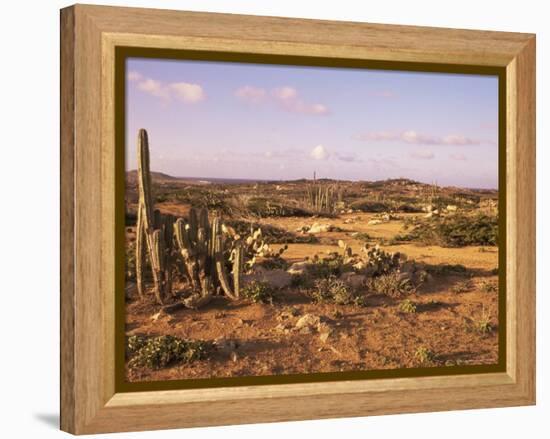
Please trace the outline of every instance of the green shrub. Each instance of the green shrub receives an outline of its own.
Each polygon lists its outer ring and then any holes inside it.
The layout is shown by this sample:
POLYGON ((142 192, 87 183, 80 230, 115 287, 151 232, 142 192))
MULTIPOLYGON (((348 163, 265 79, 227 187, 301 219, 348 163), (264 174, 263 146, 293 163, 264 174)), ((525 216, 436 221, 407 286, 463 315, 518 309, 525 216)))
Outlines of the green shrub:
POLYGON ((251 300, 256 303, 272 303, 274 296, 274 291, 272 287, 267 282, 261 281, 253 281, 244 286, 242 291, 243 297, 251 300))
POLYGON ((360 305, 364 305, 364 297, 358 294, 343 281, 331 276, 331 277, 321 279, 317 279, 314 283, 315 287, 311 294, 314 300, 318 302, 329 302, 341 305, 347 305, 351 304, 360 305))
POLYGON ((286 260, 279 256, 274 256, 276 257, 266 258, 259 264, 263 267, 268 270, 272 270, 279 269, 285 270, 289 268, 289 264, 286 260))
POLYGON ((338 277, 345 272, 353 271, 351 264, 345 262, 343 254, 337 253, 332 253, 323 259, 314 259, 313 264, 307 265, 308 274, 314 278, 321 278, 338 277))
POLYGON ((309 212, 302 208, 290 205, 284 202, 270 198, 257 197, 249 200, 249 201, 246 207, 250 213, 259 217, 280 217, 309 216, 309 212))
POLYGON ((468 269, 464 266, 460 264, 441 264, 439 265, 430 265, 426 266, 426 270, 429 274, 436 275, 465 275, 468 273, 468 269))
POLYGON ((409 299, 404 299, 399 305, 399 310, 404 313, 416 313, 417 308, 416 304, 409 299))
POLYGON ((498 286, 496 283, 489 281, 482 281, 480 284, 481 289, 485 292, 497 292, 498 290, 498 286))
POLYGON ((455 293, 462 293, 467 292, 471 290, 473 286, 471 280, 464 280, 466 281, 462 281, 458 282, 451 287, 451 291, 455 293))
POLYGON ((388 211, 392 207, 388 204, 383 202, 368 200, 370 199, 361 199, 355 201, 351 203, 351 208, 362 211, 362 212, 379 213, 388 211))
POLYGON ((189 341, 180 339, 170 335, 151 337, 134 335, 127 339, 127 351, 130 356, 129 368, 144 367, 152 369, 160 369, 176 363, 184 362, 186 363, 206 358, 211 347, 207 342, 201 341, 189 341))
POLYGON ((473 322, 474 326, 474 329, 478 332, 482 334, 486 334, 492 331, 493 328, 491 323, 491 319, 490 315, 486 312, 484 308, 483 308, 480 316, 476 319, 475 318, 473 322))
POLYGON ((399 272, 392 272, 372 278, 367 281, 367 289, 372 292, 385 295, 391 298, 400 298, 414 291, 414 286, 408 277, 404 279, 399 272))
POLYGON ((434 360, 435 356, 433 352, 427 348, 423 346, 416 348, 416 350, 414 356, 416 360, 419 364, 425 365, 430 363, 434 360))
POLYGON ((459 247, 471 245, 494 246, 498 244, 498 217, 482 214, 472 216, 461 214, 457 214, 444 217, 436 217, 419 221, 414 226, 412 230, 406 234, 399 236, 399 239, 405 241, 416 241, 428 245, 440 245, 446 247, 459 247))

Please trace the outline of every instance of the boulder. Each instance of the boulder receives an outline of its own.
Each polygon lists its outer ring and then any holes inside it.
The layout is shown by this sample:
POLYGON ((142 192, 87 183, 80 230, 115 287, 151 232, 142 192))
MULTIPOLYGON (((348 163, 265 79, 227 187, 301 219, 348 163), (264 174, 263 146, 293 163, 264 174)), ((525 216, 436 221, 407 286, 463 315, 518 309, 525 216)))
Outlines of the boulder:
POLYGON ((364 286, 366 282, 367 278, 366 276, 362 274, 358 274, 354 272, 344 272, 339 278, 349 286, 353 288, 359 288, 364 286))
POLYGON ((368 221, 367 225, 378 225, 382 223, 382 221, 377 219, 373 219, 373 220, 368 221))
POLYGON ((287 274, 288 273, 292 275, 301 275, 306 273, 309 265, 313 264, 309 261, 300 261, 302 262, 297 262, 292 264, 287 270, 287 274))
POLYGON ((320 325, 321 321, 320 322, 320 317, 315 315, 311 314, 308 313, 301 317, 296 323, 295 328, 298 330, 302 330, 303 328, 316 329, 320 325))
POLYGON ((315 223, 309 228, 308 233, 312 234, 319 233, 329 232, 333 229, 332 225, 326 223, 322 224, 319 223, 315 223))
POLYGON ((268 283, 272 287, 277 289, 281 289, 290 286, 292 279, 292 274, 284 270, 280 269, 268 270, 262 267, 256 267, 253 272, 249 274, 243 275, 243 280, 245 284, 255 281, 264 282, 268 283))

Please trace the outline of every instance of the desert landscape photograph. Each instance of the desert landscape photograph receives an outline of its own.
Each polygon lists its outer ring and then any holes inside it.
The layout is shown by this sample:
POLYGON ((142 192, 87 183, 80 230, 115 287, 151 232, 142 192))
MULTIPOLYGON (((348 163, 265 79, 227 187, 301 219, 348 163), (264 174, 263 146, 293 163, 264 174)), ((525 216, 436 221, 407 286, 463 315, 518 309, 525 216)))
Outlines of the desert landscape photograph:
POLYGON ((489 75, 460 74, 159 59, 129 58, 126 62, 125 237, 125 376, 128 383, 344 372, 445 368, 497 364, 499 360, 499 179, 498 77, 489 75))

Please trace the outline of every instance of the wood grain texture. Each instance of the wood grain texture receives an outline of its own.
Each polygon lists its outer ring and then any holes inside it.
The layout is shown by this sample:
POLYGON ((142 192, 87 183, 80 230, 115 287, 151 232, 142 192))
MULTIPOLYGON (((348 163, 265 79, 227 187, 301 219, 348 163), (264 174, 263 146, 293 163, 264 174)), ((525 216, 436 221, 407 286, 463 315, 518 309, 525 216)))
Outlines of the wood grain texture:
POLYGON ((74 181, 74 162, 75 142, 74 129, 75 117, 74 94, 74 81, 75 63, 74 54, 75 44, 74 13, 73 9, 62 10, 60 27, 61 31, 60 76, 61 76, 60 93, 61 119, 60 136, 61 146, 60 155, 61 159, 60 168, 60 201, 61 241, 60 245, 61 289, 60 301, 61 309, 60 339, 61 343, 60 374, 61 387, 60 391, 61 417, 61 428, 66 431, 74 431, 75 405, 75 314, 74 263, 75 259, 74 244, 74 198, 75 194, 74 181))
POLYGON ((535 40, 533 35, 522 34, 230 15, 76 5, 62 11, 61 86, 61 237, 61 353, 61 421, 62 429, 76 434, 259 422, 533 404, 535 395, 535 40), (115 292, 114 217, 115 207, 114 184, 114 49, 123 46, 310 56, 506 67, 507 122, 507 334, 507 373, 278 385, 115 394, 114 381, 114 302, 115 292))

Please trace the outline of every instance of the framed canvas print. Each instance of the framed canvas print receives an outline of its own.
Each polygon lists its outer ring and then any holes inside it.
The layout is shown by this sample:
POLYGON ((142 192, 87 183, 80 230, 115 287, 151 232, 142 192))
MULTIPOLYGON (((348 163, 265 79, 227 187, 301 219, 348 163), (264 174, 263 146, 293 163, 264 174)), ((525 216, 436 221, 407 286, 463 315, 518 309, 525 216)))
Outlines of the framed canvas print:
POLYGON ((535 36, 523 34, 77 5, 61 10, 61 385, 61 428, 74 434, 535 404, 535 36))

